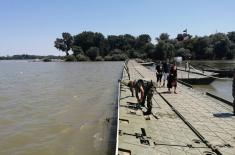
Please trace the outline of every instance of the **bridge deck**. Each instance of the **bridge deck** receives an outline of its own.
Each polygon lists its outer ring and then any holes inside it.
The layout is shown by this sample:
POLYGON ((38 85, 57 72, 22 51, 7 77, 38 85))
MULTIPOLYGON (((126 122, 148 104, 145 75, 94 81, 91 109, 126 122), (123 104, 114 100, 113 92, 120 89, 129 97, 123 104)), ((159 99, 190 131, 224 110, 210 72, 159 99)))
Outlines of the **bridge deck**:
MULTIPOLYGON (((195 90, 186 87, 180 84, 178 84, 177 90, 178 94, 173 94, 166 93, 167 89, 165 88, 158 88, 153 98, 153 114, 149 116, 143 116, 142 111, 146 111, 143 109, 136 108, 136 101, 135 97, 131 97, 131 93, 127 87, 123 85, 121 87, 119 113, 119 142, 118 146, 119 150, 118 154, 157 154, 166 155, 171 154, 175 155, 206 154, 212 154, 235 155, 235 117, 231 116, 233 108, 204 94, 195 90)), ((155 81, 156 79, 154 72, 151 71, 132 60, 130 60, 128 64, 131 80, 143 78, 151 79, 155 81)), ((127 74, 124 70, 123 80, 127 80, 128 78, 127 74)))

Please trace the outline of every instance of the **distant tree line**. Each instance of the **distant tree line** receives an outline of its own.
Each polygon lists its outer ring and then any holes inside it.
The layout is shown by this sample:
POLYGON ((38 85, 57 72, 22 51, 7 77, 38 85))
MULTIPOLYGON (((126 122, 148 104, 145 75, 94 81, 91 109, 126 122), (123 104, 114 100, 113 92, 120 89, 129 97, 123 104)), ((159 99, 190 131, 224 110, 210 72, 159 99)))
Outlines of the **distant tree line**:
POLYGON ((185 59, 204 60, 227 59, 233 59, 235 52, 235 31, 226 33, 228 34, 221 33, 217 33, 206 36, 201 37, 197 36, 193 36, 184 31, 182 34, 178 34, 174 39, 170 39, 168 33, 163 33, 158 37, 156 37, 156 44, 151 43, 151 37, 147 34, 142 34, 136 37, 129 34, 119 35, 109 35, 106 37, 101 33, 97 32, 85 31, 73 36, 69 33, 66 32, 62 33, 62 38, 57 38, 54 43, 55 47, 63 52, 65 52, 67 61, 85 61, 89 60, 96 61, 103 61, 101 60, 111 61, 124 60, 128 58, 136 58, 145 59, 160 60, 171 59, 176 56, 181 56, 185 59))
POLYGON ((55 59, 60 59, 64 57, 59 56, 55 56, 51 55, 45 56, 33 55, 23 54, 21 55, 5 56, 0 56, 0 60, 23 60, 38 59, 46 59, 44 60, 48 59, 46 60, 55 59))

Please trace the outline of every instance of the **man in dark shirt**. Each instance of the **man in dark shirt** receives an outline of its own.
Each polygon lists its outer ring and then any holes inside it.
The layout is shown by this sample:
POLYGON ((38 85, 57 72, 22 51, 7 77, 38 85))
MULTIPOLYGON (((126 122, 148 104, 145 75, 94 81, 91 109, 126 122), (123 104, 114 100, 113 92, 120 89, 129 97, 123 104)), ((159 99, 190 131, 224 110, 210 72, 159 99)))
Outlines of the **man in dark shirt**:
POLYGON ((161 87, 161 83, 163 71, 163 67, 161 62, 156 66, 156 70, 157 84, 158 86, 161 87), (159 84, 160 85, 158 85, 158 84, 159 84))
POLYGON ((152 112, 152 99, 154 91, 156 88, 153 83, 152 81, 146 81, 141 79, 139 80, 135 83, 135 92, 137 100, 140 105, 144 107, 145 105, 145 101, 147 96, 147 111, 142 114, 146 115, 150 115, 152 112), (139 98, 139 94, 140 92, 140 96, 139 98))
POLYGON ((142 114, 146 115, 150 115, 152 112, 152 99, 154 91, 156 88, 155 83, 151 81, 148 81, 140 79, 139 80, 129 81, 122 81, 120 80, 121 83, 129 87, 133 97, 135 91, 135 94, 137 101, 139 105, 144 107, 145 105, 145 101, 147 97, 147 111, 142 114), (140 97, 139 95, 140 92, 140 97))

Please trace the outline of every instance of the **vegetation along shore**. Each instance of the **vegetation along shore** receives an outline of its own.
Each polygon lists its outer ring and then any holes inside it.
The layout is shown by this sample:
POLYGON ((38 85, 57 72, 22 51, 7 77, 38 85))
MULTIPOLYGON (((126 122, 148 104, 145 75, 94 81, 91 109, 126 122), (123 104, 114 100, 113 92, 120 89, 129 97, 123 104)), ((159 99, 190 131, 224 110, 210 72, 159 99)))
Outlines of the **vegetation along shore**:
POLYGON ((197 36, 193 36, 187 33, 187 29, 182 33, 177 35, 175 38, 171 39, 167 33, 161 33, 160 36, 155 38, 156 44, 152 44, 152 38, 147 34, 142 34, 136 37, 129 34, 119 35, 109 35, 106 37, 101 33, 97 32, 85 31, 79 34, 73 36, 69 33, 62 33, 62 38, 57 38, 54 43, 55 47, 63 52, 65 52, 67 56, 67 60, 77 61, 85 61, 90 60, 94 61, 109 60, 115 61, 116 60, 124 60, 128 58, 137 58, 146 59, 161 60, 170 59, 175 56, 181 56, 185 59, 202 60, 212 60, 229 59, 233 59, 235 52, 235 31, 226 33, 228 34, 221 33, 217 33, 206 36, 201 37, 197 36), (70 56, 70 50, 72 54, 70 56))
POLYGON ((0 57, 0 60, 25 59, 41 59, 44 61, 49 61, 52 59, 61 59, 65 61, 121 61, 130 58, 135 58, 157 60, 163 60, 170 59, 176 56, 180 56, 184 59, 199 60, 216 60, 233 59, 235 54, 235 31, 229 32, 227 34, 223 33, 218 33, 212 34, 208 36, 193 36, 187 33, 187 29, 183 33, 179 34, 174 38, 170 38, 167 33, 162 33, 157 37, 155 39, 156 43, 152 43, 154 42, 151 37, 147 34, 142 34, 136 37, 132 35, 128 34, 120 35, 109 35, 106 37, 101 33, 97 32, 85 31, 80 33, 76 35, 72 35, 64 31, 61 38, 56 38, 54 45, 56 48, 65 53, 66 56, 40 56, 23 54, 23 55, 4 56, 0 57))

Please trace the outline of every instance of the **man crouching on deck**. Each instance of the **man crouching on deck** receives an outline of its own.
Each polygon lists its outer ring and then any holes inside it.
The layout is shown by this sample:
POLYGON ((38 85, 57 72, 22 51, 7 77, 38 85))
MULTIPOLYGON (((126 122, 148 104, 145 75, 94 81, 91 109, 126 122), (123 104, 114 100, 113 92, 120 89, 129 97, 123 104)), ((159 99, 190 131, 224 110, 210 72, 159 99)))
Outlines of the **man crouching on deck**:
POLYGON ((138 104, 143 107, 145 106, 145 101, 147 96, 147 111, 142 114, 146 115, 150 115, 152 112, 152 99, 154 92, 154 90, 157 88, 152 80, 150 81, 139 79, 140 80, 128 81, 130 82, 121 81, 121 83, 122 83, 130 88, 131 94, 132 92, 132 97, 134 97, 134 92, 135 90, 135 95, 137 99, 138 104), (140 96, 139 98, 139 94, 140 92, 140 96))
POLYGON ((147 111, 142 114, 146 115, 150 115, 152 112, 152 99, 154 92, 154 91, 156 88, 153 81, 151 80, 152 81, 148 81, 140 79, 135 83, 135 92, 137 100, 140 105, 144 107, 145 105, 145 101, 147 96, 147 111), (140 92, 140 96, 139 98, 139 94, 140 92))

